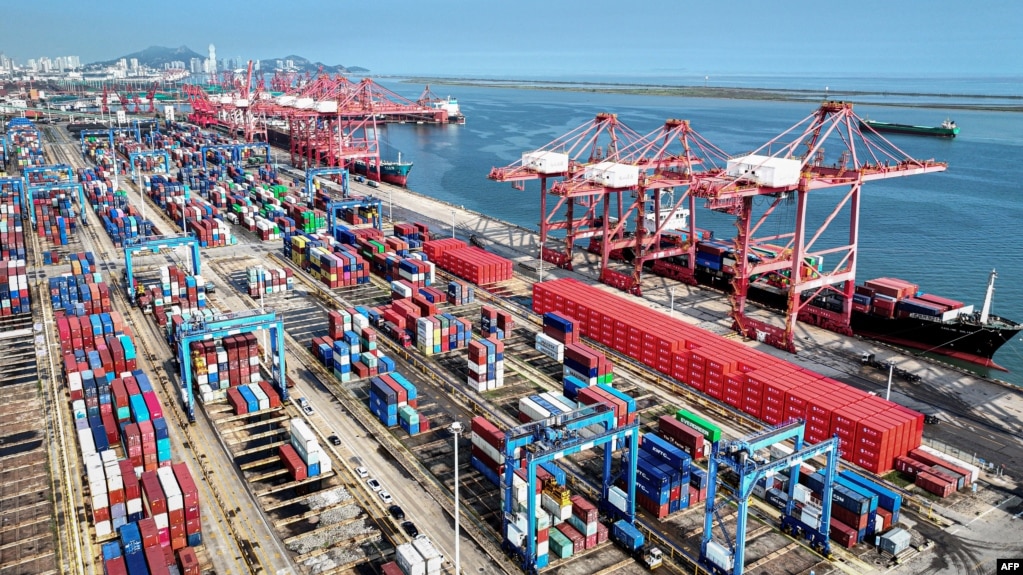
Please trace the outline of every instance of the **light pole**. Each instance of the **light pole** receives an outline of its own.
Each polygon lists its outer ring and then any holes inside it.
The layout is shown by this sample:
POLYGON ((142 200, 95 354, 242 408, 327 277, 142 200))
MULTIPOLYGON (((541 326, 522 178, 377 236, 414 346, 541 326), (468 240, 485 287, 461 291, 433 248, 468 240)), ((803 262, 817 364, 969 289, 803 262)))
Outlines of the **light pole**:
MULTIPOLYGON (((259 290, 260 312, 265 314, 264 301, 264 293, 266 290, 265 267, 261 264, 256 266, 257 272, 257 288, 259 290), (259 289, 260 279, 262 279, 263 287, 259 289)), ((261 329, 263 348, 263 360, 269 363, 267 343, 267 329, 261 329)))
POLYGON ((890 400, 890 395, 893 375, 894 365, 894 361, 889 361, 889 372, 887 381, 886 400, 890 400))
POLYGON ((543 255, 544 243, 542 240, 539 245, 538 260, 538 283, 542 283, 543 279, 543 255))
POLYGON ((459 541, 460 537, 459 524, 460 509, 459 507, 458 450, 459 436, 463 429, 462 423, 455 421, 450 424, 449 429, 454 436, 454 500, 455 504, 454 523, 455 527, 454 554, 455 575, 460 575, 460 564, 459 541))
POLYGON ((388 187, 388 219, 393 225, 393 216, 392 212, 393 208, 392 195, 392 190, 388 187))
POLYGON ((454 210, 450 210, 452 221, 451 219, 452 233, 452 238, 455 238, 455 212, 454 210))
POLYGON ((669 287, 670 299, 670 317, 674 317, 674 312, 675 310, 674 306, 675 290, 675 286, 669 287))

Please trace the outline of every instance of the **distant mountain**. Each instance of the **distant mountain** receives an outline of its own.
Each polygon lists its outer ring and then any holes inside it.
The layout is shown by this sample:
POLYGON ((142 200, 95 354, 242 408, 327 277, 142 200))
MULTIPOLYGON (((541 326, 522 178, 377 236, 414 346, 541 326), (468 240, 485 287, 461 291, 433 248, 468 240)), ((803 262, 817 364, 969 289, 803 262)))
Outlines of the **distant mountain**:
MULTIPOLYGON (((120 57, 127 60, 138 59, 140 65, 144 65, 149 67, 158 68, 164 64, 174 61, 183 61, 187 66, 191 58, 197 58, 204 59, 208 56, 195 52, 186 46, 181 46, 177 48, 171 48, 159 46, 151 46, 140 51, 120 57)), ((95 62, 88 65, 98 67, 114 65, 120 58, 116 58, 111 60, 99 62, 95 62)))
MULTIPOLYGON (((174 61, 180 61, 185 63, 187 67, 191 58, 207 59, 207 55, 198 53, 185 46, 174 48, 158 46, 152 46, 143 50, 110 60, 91 63, 86 66, 99 68, 113 65, 122 58, 127 60, 138 59, 140 64, 153 68, 160 68, 163 64, 174 61)), ((357 67, 347 67, 340 65, 328 65, 321 62, 313 62, 303 57, 295 55, 289 55, 284 57, 267 59, 262 60, 262 70, 267 71, 273 70, 277 60, 285 61, 291 60, 299 72, 308 72, 315 75, 321 68, 326 73, 332 74, 345 73, 352 73, 359 74, 369 72, 367 68, 357 67)))
POLYGON ((308 72, 315 75, 322 68, 323 72, 328 74, 361 73, 370 72, 365 68, 355 66, 351 67, 346 67, 342 65, 328 65, 321 62, 313 62, 303 57, 295 55, 290 55, 279 58, 273 58, 262 60, 262 68, 265 70, 272 70, 277 60, 284 62, 288 60, 292 61, 296 69, 301 72, 308 72))

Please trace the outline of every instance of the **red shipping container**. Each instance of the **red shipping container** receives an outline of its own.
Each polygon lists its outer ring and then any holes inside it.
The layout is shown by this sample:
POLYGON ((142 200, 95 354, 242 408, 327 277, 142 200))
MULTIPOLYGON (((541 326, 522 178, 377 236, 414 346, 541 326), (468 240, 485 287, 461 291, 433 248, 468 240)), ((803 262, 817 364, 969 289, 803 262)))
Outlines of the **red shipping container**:
POLYGON ((147 516, 151 516, 167 512, 166 501, 161 485, 155 471, 146 471, 141 476, 140 481, 142 488, 142 497, 145 509, 148 511, 147 516))
POLYGON ((172 469, 182 494, 184 513, 186 521, 199 518, 199 496, 197 486, 187 464, 183 463, 177 463, 172 465, 172 469))
POLYGON ((573 543, 573 553, 579 553, 585 549, 585 537, 569 524, 565 522, 554 527, 559 531, 573 543))
POLYGON ((830 522, 830 538, 843 547, 847 549, 853 548, 857 543, 857 531, 832 518, 830 522))
POLYGON ((158 530, 155 520, 150 517, 146 517, 138 522, 138 527, 139 529, 143 547, 148 547, 159 546, 158 530))
POLYGON ((169 575, 164 556, 163 549, 158 545, 143 548, 150 575, 169 575))
POLYGON ((125 459, 118 461, 124 487, 124 491, 126 500, 138 499, 141 498, 141 488, 133 466, 130 460, 125 459))
MULTIPOLYGON (((127 575, 127 571, 124 558, 122 557, 117 557, 104 563, 104 567, 105 575, 127 575)), ((197 571, 195 575, 199 575, 197 571)))
POLYGON ((302 481, 308 478, 306 465, 293 447, 289 444, 285 444, 279 447, 279 455, 282 462, 287 469, 292 480, 295 481, 302 481))

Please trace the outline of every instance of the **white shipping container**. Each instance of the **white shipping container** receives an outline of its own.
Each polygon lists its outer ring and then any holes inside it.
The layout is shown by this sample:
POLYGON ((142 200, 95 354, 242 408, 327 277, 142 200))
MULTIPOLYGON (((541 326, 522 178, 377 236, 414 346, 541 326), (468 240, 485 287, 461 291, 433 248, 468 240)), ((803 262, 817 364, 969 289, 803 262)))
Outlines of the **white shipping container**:
POLYGON ((426 575, 426 562, 411 543, 405 543, 397 546, 395 553, 395 558, 401 571, 406 575, 426 575))
POLYGON ((107 449, 99 453, 101 460, 105 466, 109 463, 114 463, 118 460, 117 455, 112 449, 107 449))
POLYGON ((311 444, 315 444, 316 440, 315 436, 311 431, 306 423, 301 418, 295 418, 291 420, 290 433, 293 443, 298 443, 307 447, 311 444))
POLYGON ((416 550, 426 561, 426 571, 427 575, 435 575, 440 573, 443 562, 443 557, 428 538, 421 537, 413 540, 412 544, 416 550))
POLYGON ((726 170, 727 176, 748 178, 760 185, 775 188, 786 188, 794 186, 798 183, 801 169, 801 161, 793 159, 777 158, 752 154, 745 156, 728 160, 726 170))
POLYGON ((810 489, 804 485, 800 484, 796 484, 794 487, 794 500, 801 503, 805 503, 809 502, 811 493, 810 489))
POLYGON ((522 548, 524 543, 525 535, 515 524, 509 522, 506 529, 507 538, 516 548, 522 548))
POLYGON ((548 356, 560 362, 564 362, 564 344, 545 334, 541 333, 537 333, 535 341, 535 349, 548 356))
POLYGON ((546 555, 549 553, 549 539, 541 542, 537 543, 536 548, 536 552, 538 557, 546 555))
POLYGON ((734 564, 734 556, 721 544, 712 540, 707 543, 706 552, 707 557, 711 562, 727 572, 732 572, 734 564))
POLYGON ((625 511, 627 504, 627 495, 623 490, 616 486, 613 486, 609 488, 608 497, 609 502, 616 508, 622 511, 625 511))
POLYGON ((320 474, 323 475, 329 474, 332 470, 332 462, 331 458, 323 454, 319 461, 320 465, 320 474))
POLYGON ((126 510, 129 515, 132 514, 142 513, 143 509, 142 498, 134 498, 126 501, 126 510))
POLYGON ((112 528, 111 521, 107 520, 99 522, 95 525, 96 534, 97 538, 103 538, 108 536, 112 534, 112 528))
POLYGON ((169 528, 169 519, 167 513, 159 513, 152 516, 156 524, 158 529, 165 529, 169 528))
POLYGON ((519 411, 527 416, 532 421, 542 420, 551 417, 550 412, 542 407, 534 401, 528 397, 524 397, 519 400, 519 411))
POLYGON ((91 430, 89 429, 81 429, 83 430, 78 430, 79 440, 82 456, 87 456, 92 454, 96 454, 96 450, 91 430))
POLYGON ((95 490, 90 486, 90 490, 93 509, 101 509, 109 507, 109 498, 107 493, 105 484, 100 484, 95 490))
POLYGON ((167 503, 167 508, 171 510, 183 509, 183 496, 173 471, 170 467, 160 467, 157 471, 157 475, 164 493, 167 503))
POLYGON ((561 173, 567 171, 569 166, 569 156, 563 153, 547 151, 536 151, 532 152, 527 152, 522 154, 522 166, 543 174, 548 174, 561 173))
POLYGON ((564 414, 573 411, 578 408, 574 404, 570 404, 567 399, 560 398, 558 395, 550 392, 546 392, 539 395, 544 399, 545 399, 561 410, 564 414))
POLYGON ((472 440, 472 445, 478 448, 491 459, 499 464, 503 463, 504 458, 500 451, 487 442, 481 437, 479 437, 474 434, 472 440))

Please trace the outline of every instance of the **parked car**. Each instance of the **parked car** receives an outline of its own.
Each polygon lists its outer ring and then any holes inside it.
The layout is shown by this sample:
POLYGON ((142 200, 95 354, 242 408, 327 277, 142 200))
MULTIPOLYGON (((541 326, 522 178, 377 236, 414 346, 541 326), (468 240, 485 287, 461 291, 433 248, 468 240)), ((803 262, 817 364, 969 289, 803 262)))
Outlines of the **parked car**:
POLYGON ((398 520, 405 520, 405 514, 403 510, 400 506, 396 505, 391 505, 388 510, 392 517, 398 520))
POLYGON ((392 496, 386 490, 382 490, 378 492, 380 497, 384 503, 390 505, 393 501, 392 496))
POLYGON ((406 534, 413 538, 417 537, 420 534, 415 524, 410 521, 405 521, 400 525, 406 534))
POLYGON ((314 410, 311 405, 307 405, 302 408, 304 413, 307 415, 312 415, 314 414, 314 410))
POLYGON ((367 479, 367 484, 371 489, 371 490, 375 492, 379 492, 382 490, 382 486, 378 480, 374 478, 367 479))
POLYGON ((336 434, 333 434, 328 437, 328 439, 332 445, 337 446, 341 445, 341 443, 342 443, 340 439, 336 434))
POLYGON ((356 467, 355 472, 359 478, 363 478, 364 479, 368 477, 368 469, 364 467, 356 467))

